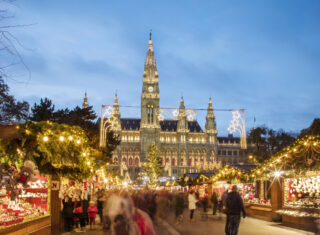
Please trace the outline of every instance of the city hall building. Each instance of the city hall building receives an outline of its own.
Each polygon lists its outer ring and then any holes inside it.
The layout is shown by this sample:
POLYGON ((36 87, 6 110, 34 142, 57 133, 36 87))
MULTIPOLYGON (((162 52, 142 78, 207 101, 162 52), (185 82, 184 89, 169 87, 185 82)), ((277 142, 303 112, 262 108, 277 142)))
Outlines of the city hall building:
POLYGON ((106 143, 106 134, 109 127, 121 136, 121 143, 114 152, 112 158, 112 163, 110 167, 117 168, 122 176, 129 175, 130 179, 136 179, 143 165, 146 161, 148 149, 154 141, 158 148, 164 169, 167 176, 173 176, 178 177, 185 173, 209 171, 213 169, 220 163, 220 165, 241 163, 246 160, 246 150, 240 146, 240 139, 231 135, 227 137, 218 137, 213 106, 210 98, 208 102, 205 127, 202 129, 198 122, 189 118, 185 107, 183 98, 181 98, 179 108, 176 112, 176 118, 168 120, 161 118, 161 109, 159 105, 160 98, 159 79, 156 63, 154 56, 154 49, 150 35, 142 79, 141 110, 141 118, 122 118, 119 108, 119 104, 117 95, 115 96, 112 110, 107 118, 102 115, 101 121, 100 140, 100 146, 103 147, 106 143))

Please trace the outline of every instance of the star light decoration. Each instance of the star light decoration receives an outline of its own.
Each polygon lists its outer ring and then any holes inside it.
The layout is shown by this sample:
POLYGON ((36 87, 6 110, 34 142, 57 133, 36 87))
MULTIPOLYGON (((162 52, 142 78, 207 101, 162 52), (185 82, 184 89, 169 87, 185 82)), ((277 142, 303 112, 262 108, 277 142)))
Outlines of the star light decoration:
POLYGON ((240 142, 241 148, 245 149, 247 148, 246 139, 246 131, 244 114, 244 110, 234 110, 236 111, 232 111, 232 119, 228 128, 226 129, 230 132, 228 133, 234 134, 232 133, 239 132, 240 134, 241 140, 240 142))
MULTIPOLYGON (((179 113, 179 109, 165 108, 160 108, 159 110, 158 117, 160 121, 162 121, 166 119, 175 120, 179 119, 178 118, 179 113)), ((195 119, 196 115, 196 110, 194 109, 185 109, 185 112, 187 116, 187 120, 189 121, 193 121, 195 119)))

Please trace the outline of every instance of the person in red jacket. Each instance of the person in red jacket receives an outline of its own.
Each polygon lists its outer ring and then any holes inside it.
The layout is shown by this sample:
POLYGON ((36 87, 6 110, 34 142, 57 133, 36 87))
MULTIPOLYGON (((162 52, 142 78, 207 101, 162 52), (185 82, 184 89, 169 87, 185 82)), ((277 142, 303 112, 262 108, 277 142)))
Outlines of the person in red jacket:
POLYGON ((90 201, 89 205, 90 203, 90 205, 87 210, 88 215, 90 220, 90 228, 91 230, 94 224, 95 226, 95 221, 96 215, 98 212, 98 210, 96 206, 94 206, 94 201, 90 201))

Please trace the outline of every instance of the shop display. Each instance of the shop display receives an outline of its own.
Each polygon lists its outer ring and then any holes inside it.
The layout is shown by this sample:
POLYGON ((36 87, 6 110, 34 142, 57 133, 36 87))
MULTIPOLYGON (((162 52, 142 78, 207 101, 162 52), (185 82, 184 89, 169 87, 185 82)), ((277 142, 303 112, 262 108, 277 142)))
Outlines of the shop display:
POLYGON ((303 211, 291 210, 286 210, 285 209, 276 211, 278 213, 282 215, 287 215, 295 217, 301 217, 308 218, 306 217, 313 218, 320 218, 320 214, 318 213, 307 212, 303 211))
POLYGON ((305 178, 289 179, 285 179, 285 189, 284 187, 285 195, 285 205, 284 203, 285 208, 306 209, 320 209, 320 176, 314 176, 312 177, 305 178))
MULTIPOLYGON (((48 214, 48 182, 46 177, 35 175, 37 176, 32 176, 34 181, 26 181, 20 182, 15 186, 14 199, 12 197, 12 191, 9 191, 4 185, 0 190, 0 228, 27 221, 29 221, 40 216, 48 214)), ((24 177, 28 174, 24 175, 20 175, 19 177, 24 177)))
POLYGON ((255 189, 256 191, 254 184, 237 184, 238 190, 243 199, 243 200, 245 203, 249 201, 254 199, 255 195, 255 189))

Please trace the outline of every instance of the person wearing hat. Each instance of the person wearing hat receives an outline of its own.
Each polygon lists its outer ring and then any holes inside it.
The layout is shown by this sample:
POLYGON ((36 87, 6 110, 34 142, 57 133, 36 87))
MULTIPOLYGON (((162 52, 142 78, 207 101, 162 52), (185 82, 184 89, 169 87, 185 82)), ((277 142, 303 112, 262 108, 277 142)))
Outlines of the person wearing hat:
POLYGON ((237 187, 238 186, 234 185, 232 187, 232 191, 229 193, 226 201, 227 217, 226 223, 225 230, 226 235, 237 235, 240 222, 241 218, 241 211, 244 219, 246 217, 246 213, 244 207, 242 199, 240 195, 237 191, 237 187))

